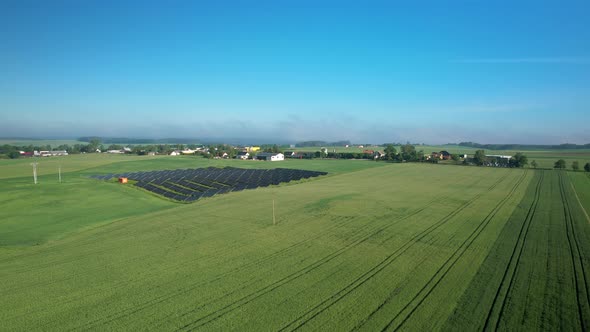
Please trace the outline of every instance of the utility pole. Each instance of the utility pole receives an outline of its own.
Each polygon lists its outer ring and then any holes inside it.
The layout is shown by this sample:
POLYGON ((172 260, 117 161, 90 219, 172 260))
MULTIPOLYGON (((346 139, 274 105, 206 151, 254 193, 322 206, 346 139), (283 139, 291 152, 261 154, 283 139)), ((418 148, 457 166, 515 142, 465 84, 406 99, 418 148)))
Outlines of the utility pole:
POLYGON ((275 200, 273 197, 272 202, 272 224, 275 225, 277 224, 277 220, 275 218, 275 200))
POLYGON ((33 168, 33 172, 34 184, 37 184, 37 167, 38 163, 36 162, 35 162, 31 163, 31 164, 33 168))

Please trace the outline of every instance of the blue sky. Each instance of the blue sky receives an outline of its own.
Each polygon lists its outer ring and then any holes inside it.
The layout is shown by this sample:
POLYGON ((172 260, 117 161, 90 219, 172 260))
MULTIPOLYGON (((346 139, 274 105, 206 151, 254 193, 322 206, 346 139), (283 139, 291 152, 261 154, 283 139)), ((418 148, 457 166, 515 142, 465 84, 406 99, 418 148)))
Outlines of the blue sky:
POLYGON ((395 141, 438 143, 473 141, 484 143, 589 143, 590 135, 590 1, 521 2, 511 1, 297 1, 135 1, 0 1, 0 137, 70 137, 94 135, 125 137, 239 137, 269 140, 295 141, 316 139, 379 143, 395 141))

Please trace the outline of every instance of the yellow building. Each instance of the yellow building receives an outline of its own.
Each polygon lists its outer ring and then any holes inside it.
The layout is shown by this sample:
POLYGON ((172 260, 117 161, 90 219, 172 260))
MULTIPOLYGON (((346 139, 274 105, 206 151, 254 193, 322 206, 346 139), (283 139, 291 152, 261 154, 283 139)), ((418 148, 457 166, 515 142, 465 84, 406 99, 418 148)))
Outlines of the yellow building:
POLYGON ((260 147, 258 146, 247 147, 249 146, 245 147, 246 151, 249 152, 256 152, 260 150, 260 147))

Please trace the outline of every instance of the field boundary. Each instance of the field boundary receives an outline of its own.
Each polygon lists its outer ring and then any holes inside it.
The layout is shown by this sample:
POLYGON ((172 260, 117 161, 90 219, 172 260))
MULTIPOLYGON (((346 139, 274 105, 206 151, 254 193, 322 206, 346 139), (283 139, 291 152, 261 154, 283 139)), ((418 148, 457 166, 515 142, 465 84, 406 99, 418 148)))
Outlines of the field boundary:
POLYGON ((573 184, 574 183, 570 183, 571 186, 575 196, 589 224, 590 224, 590 217, 582 204, 577 193, 573 184))

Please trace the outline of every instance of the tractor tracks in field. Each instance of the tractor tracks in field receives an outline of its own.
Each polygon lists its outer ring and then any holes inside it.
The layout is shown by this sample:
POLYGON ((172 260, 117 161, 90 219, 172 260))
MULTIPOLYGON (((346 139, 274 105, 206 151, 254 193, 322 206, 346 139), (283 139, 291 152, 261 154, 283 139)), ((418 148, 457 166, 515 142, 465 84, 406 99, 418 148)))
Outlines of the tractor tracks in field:
MULTIPOLYGON (((357 238, 347 245, 327 255, 297 271, 259 289, 217 310, 207 314, 179 328, 178 330, 193 330, 214 321, 228 313, 233 311, 294 280, 311 272, 337 258, 341 255, 359 245, 380 234, 387 229, 403 221, 420 213, 428 208, 439 200, 435 198, 421 208, 414 211, 395 220, 367 233, 360 234, 357 238)), ((180 315, 180 318, 185 317, 209 305, 211 303, 206 303, 180 315)), ((477 195, 473 199, 463 204, 459 209, 461 209, 470 204, 482 195, 477 195)), ((489 191, 503 181, 502 177, 490 187, 489 191)), ((457 210, 451 213, 454 215, 461 211, 457 210)))
POLYGON ((590 328, 589 324, 590 322, 588 315, 586 313, 590 307, 590 293, 588 287, 588 281, 585 270, 584 261, 582 257, 582 251, 580 248, 579 240, 574 228, 574 224, 575 222, 572 216, 571 208, 566 190, 564 175, 559 171, 559 181, 560 193, 563 205, 563 211, 565 222, 567 240, 574 274, 574 280, 579 317, 580 319, 581 329, 585 331, 590 328), (582 293, 586 293, 585 297, 582 293))
POLYGON ((541 189, 545 174, 542 170, 535 188, 534 198, 528 210, 519 232, 516 243, 514 247, 507 265, 504 271, 501 282, 496 291, 493 301, 486 318, 483 330, 496 330, 504 312, 508 296, 512 288, 518 269, 519 264, 525 245, 526 239, 540 199, 541 189), (499 310, 498 317, 494 320, 492 316, 499 310), (506 291, 502 292, 503 288, 506 291))
MULTIPOLYGON (((179 296, 211 283, 218 281, 231 274, 271 261, 276 258, 283 256, 296 249, 314 241, 315 240, 325 236, 332 236, 333 231, 358 221, 358 217, 339 216, 337 220, 344 220, 344 222, 338 222, 324 231, 296 243, 290 245, 278 251, 263 257, 255 261, 241 265, 235 268, 219 274, 212 279, 201 281, 184 288, 180 288, 170 293, 153 298, 137 306, 132 307, 107 316, 96 319, 76 328, 91 328, 97 325, 104 325, 116 320, 121 319, 179 296)), ((440 199, 436 198, 429 202, 423 207, 408 214, 402 216, 387 227, 392 226, 423 211, 440 199)), ((243 289, 239 287, 230 292, 224 293, 224 295, 213 300, 193 308, 192 312, 196 311, 213 303, 228 297, 243 289)))
MULTIPOLYGON (((243 271, 247 269, 267 262, 278 257, 283 256, 293 250, 303 246, 315 240, 324 236, 329 236, 334 230, 349 225, 357 220, 352 217, 342 216, 337 219, 335 224, 323 231, 287 246, 277 251, 250 262, 241 265, 229 270, 216 275, 214 278, 201 281, 184 288, 180 288, 173 292, 153 298, 137 306, 127 309, 119 311, 116 313, 88 322, 82 326, 76 327, 76 329, 83 328, 90 328, 97 324, 102 325, 131 315, 158 304, 162 303, 175 297, 184 294, 202 286, 218 281, 231 274, 243 271)), ((201 259, 196 259, 174 266, 178 268, 201 259)), ((132 281, 137 282, 150 277, 145 275, 143 278, 132 281)), ((126 282, 118 287, 127 286, 126 282)), ((225 296, 231 295, 231 293, 226 293, 225 296)), ((159 286, 166 285, 168 284, 160 284, 159 286)), ((210 257, 211 260, 216 257, 210 257)))
POLYGON ((590 217, 588 214, 581 201, 573 184, 574 183, 570 183, 572 190, 580 207, 584 214, 588 223, 590 223, 590 217))
MULTIPOLYGON (((410 213, 398 219, 394 222, 385 225, 377 229, 372 231, 368 234, 364 233, 357 237, 349 244, 292 273, 245 296, 217 310, 196 319, 178 329, 179 330, 192 330, 205 325, 219 318, 228 313, 233 311, 290 282, 311 272, 332 261, 348 251, 370 239, 402 221, 416 215, 430 207, 436 200, 435 199, 425 206, 410 213)), ((207 306, 208 303, 199 306, 181 315, 181 317, 185 317, 207 306)))
MULTIPOLYGON (((443 225, 470 205, 481 197, 484 193, 480 193, 428 227, 414 236, 376 265, 358 277, 339 291, 307 311, 303 314, 280 329, 281 331, 292 330, 296 330, 300 328, 354 291, 387 267, 391 265, 397 258, 401 256, 416 243, 443 225)), ((500 178, 488 188, 488 192, 492 190, 506 178, 500 178)))
MULTIPOLYGON (((393 330, 396 331, 402 327, 420 306, 430 295, 455 265, 463 256, 496 215, 513 196, 526 177, 526 170, 515 183, 507 195, 498 202, 495 206, 460 245, 436 271, 433 275, 419 291, 386 325, 381 331, 387 330, 393 327, 396 321, 401 320, 393 330)), ((353 329, 358 330, 366 322, 386 305, 393 300, 394 293, 390 293, 387 299, 383 302, 364 320, 353 329)))

